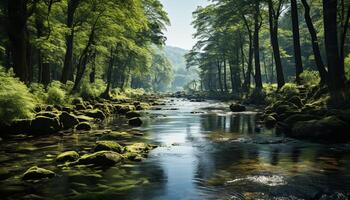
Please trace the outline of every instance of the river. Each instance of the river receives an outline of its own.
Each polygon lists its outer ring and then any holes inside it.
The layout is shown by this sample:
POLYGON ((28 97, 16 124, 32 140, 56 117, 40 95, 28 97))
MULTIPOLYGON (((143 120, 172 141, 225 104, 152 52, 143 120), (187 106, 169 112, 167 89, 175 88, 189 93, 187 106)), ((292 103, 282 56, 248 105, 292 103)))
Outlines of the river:
POLYGON ((167 105, 161 106, 162 110, 149 110, 144 113, 144 124, 139 128, 132 129, 119 123, 118 118, 107 121, 103 126, 89 134, 68 133, 61 135, 30 139, 24 136, 17 136, 12 139, 1 141, 0 169, 0 191, 5 199, 15 199, 24 198, 31 199, 47 198, 64 199, 215 199, 311 199, 322 196, 327 199, 334 197, 344 197, 350 193, 350 144, 343 144, 325 145, 290 139, 272 129, 268 129, 256 125, 256 112, 250 111, 239 113, 229 112, 227 104, 214 101, 198 102, 192 102, 182 99, 167 99, 167 105), (151 151, 148 158, 142 162, 122 165, 100 170, 86 168, 78 169, 59 169, 51 163, 59 151, 74 150, 87 153, 96 140, 94 136, 102 134, 103 130, 108 129, 118 130, 137 131, 145 134, 144 141, 160 146, 151 151), (47 181, 35 183, 25 183, 19 179, 19 175, 33 164, 56 171, 59 176, 47 181))

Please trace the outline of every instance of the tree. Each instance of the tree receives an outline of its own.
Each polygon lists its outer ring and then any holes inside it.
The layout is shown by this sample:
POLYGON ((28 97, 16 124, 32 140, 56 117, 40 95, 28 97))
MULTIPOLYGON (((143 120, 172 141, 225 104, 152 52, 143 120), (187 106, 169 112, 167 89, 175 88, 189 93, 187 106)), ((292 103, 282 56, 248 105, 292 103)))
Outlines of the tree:
POLYGON ((295 0, 291 0, 291 10, 292 22, 293 32, 294 52, 295 65, 296 73, 296 81, 299 85, 301 83, 300 79, 300 75, 303 71, 303 64, 302 66, 301 50, 300 44, 299 27, 298 10, 297 1, 295 0))

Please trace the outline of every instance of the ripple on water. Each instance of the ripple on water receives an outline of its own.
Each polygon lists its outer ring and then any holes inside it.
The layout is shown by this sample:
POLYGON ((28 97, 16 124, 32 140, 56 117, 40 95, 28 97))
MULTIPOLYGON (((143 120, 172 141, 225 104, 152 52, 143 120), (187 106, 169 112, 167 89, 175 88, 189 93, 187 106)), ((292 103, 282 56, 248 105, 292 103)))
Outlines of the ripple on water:
POLYGON ((227 181, 226 184, 226 185, 230 185, 234 184, 238 182, 251 182, 268 186, 279 186, 286 185, 287 183, 284 177, 279 175, 256 175, 252 176, 248 176, 244 178, 239 178, 232 180, 227 181))

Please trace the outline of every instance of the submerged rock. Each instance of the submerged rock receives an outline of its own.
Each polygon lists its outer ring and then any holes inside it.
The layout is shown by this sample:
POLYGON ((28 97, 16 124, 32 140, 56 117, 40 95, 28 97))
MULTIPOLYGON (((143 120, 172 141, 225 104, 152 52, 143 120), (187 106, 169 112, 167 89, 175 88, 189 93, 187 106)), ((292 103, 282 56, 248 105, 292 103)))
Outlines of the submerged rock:
POLYGON ((231 104, 230 106, 230 110, 233 112, 242 112, 246 111, 246 107, 240 104, 231 104))
POLYGON ((88 122, 82 122, 78 124, 75 128, 77 130, 82 130, 87 131, 91 130, 92 127, 91 126, 88 122))
POLYGON ((78 120, 80 122, 89 122, 94 121, 94 118, 83 115, 77 115, 79 116, 75 116, 78 120))
POLYGON ((92 154, 87 154, 82 156, 77 162, 79 164, 89 164, 101 166, 109 166, 114 165, 122 161, 123 159, 123 157, 118 153, 111 151, 99 151, 92 154))
POLYGON ((75 116, 64 111, 60 114, 59 118, 60 122, 62 125, 64 129, 68 129, 72 128, 79 123, 79 121, 75 116))
POLYGON ((131 118, 128 122, 129 125, 132 126, 141 126, 143 122, 142 121, 139 117, 134 117, 136 118, 131 118))
POLYGON ((136 117, 140 117, 141 116, 140 113, 132 111, 130 111, 126 113, 126 117, 129 119, 136 117))
POLYGON ((30 168, 23 174, 22 179, 25 180, 38 180, 46 178, 51 178, 55 176, 56 174, 53 172, 49 170, 42 168, 36 167, 38 166, 34 166, 30 168))
POLYGON ((93 109, 95 110, 87 110, 84 112, 86 116, 98 119, 104 120, 106 117, 106 116, 102 111, 98 109, 93 109))
POLYGON ((61 125, 58 119, 59 118, 52 118, 43 116, 39 116, 32 120, 31 125, 31 131, 32 133, 43 134, 50 134, 58 132, 61 129, 61 125))
POLYGON ((51 118, 57 118, 58 116, 56 113, 47 111, 43 111, 38 113, 37 112, 36 116, 43 116, 51 118))
POLYGON ((277 122, 277 121, 274 116, 270 115, 268 116, 264 119, 264 123, 266 127, 271 128, 275 126, 277 122))
POLYGON ((151 150, 155 148, 155 146, 144 143, 134 143, 134 144, 126 146, 125 149, 126 152, 135 153, 139 154, 142 153, 147 153, 151 150))
POLYGON ((119 153, 123 153, 124 149, 119 143, 112 141, 98 141, 97 140, 96 145, 94 149, 95 152, 102 151, 113 151, 119 153))
POLYGON ((100 139, 101 141, 106 140, 114 140, 129 139, 133 137, 133 134, 126 132, 110 132, 108 133, 107 133, 101 136, 100 139))
POLYGON ((291 133, 288 133, 289 136, 297 138, 306 139, 320 140, 335 141, 341 140, 346 138, 350 138, 348 131, 349 125, 335 116, 329 116, 320 120, 298 121, 293 127, 291 133))
POLYGON ((58 155, 56 159, 57 163, 58 162, 76 161, 79 157, 79 154, 75 151, 66 151, 68 152, 64 152, 58 155))

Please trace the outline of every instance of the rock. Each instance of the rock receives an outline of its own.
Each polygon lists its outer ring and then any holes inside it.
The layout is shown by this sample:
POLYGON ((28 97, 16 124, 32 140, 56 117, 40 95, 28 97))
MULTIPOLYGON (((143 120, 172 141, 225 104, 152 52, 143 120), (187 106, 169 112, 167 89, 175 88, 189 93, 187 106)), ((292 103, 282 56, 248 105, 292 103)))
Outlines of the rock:
POLYGON ((62 107, 62 111, 64 111, 68 113, 69 113, 73 110, 69 107, 62 107))
POLYGON ((82 156, 77 162, 79 164, 83 164, 88 165, 90 164, 100 166, 109 166, 114 165, 122 161, 123 157, 118 153, 111 151, 99 151, 92 154, 87 154, 82 156))
POLYGON ((231 104, 230 106, 230 110, 233 112, 242 112, 246 111, 246 107, 240 104, 231 104))
POLYGON ((55 118, 59 116, 55 113, 47 111, 42 111, 38 113, 37 112, 36 117, 39 116, 43 116, 51 118, 55 118))
POLYGON ((54 109, 55 108, 51 105, 48 105, 45 109, 45 111, 53 111, 54 109))
POLYGON ((75 128, 76 130, 80 130, 87 131, 91 130, 92 127, 91 126, 88 122, 80 122, 75 128))
POLYGON ((71 162, 75 161, 79 159, 79 154, 75 151, 66 151, 68 152, 64 152, 58 155, 56 159, 57 162, 65 162, 69 161, 71 162))
POLYGON ((72 128, 79 123, 79 121, 75 116, 64 111, 60 114, 59 118, 60 122, 62 125, 64 129, 68 129, 72 128))
POLYGON ((100 137, 100 140, 118 140, 129 139, 133 137, 133 134, 126 132, 111 132, 106 134, 105 134, 100 137))
POLYGON ((16 134, 21 133, 30 132, 31 126, 31 119, 16 119, 12 121, 10 125, 0 125, 1 129, 0 127, 1 132, 14 133, 16 134))
POLYGON ((298 107, 296 105, 292 104, 282 104, 280 105, 275 108, 275 112, 279 115, 280 115, 287 112, 293 112, 298 111, 298 107))
POLYGON ((142 104, 138 101, 134 101, 133 104, 136 108, 138 106, 142 104))
POLYGON ((85 110, 86 108, 84 104, 76 104, 75 107, 76 110, 85 110))
POLYGON ((271 115, 267 116, 264 120, 264 123, 266 127, 271 128, 275 126, 277 122, 277 120, 271 115))
POLYGON ((46 178, 51 178, 55 176, 56 174, 53 172, 49 170, 42 168, 36 167, 38 166, 34 166, 30 168, 23 174, 22 179, 25 180, 38 180, 46 178))
POLYGON ((143 108, 141 105, 137 105, 136 107, 135 105, 135 109, 139 111, 144 109, 143 108))
POLYGON ((128 122, 129 125, 132 126, 141 126, 143 122, 142 121, 139 117, 134 117, 136 118, 131 118, 128 122))
POLYGON ((325 140, 330 142, 333 141, 342 141, 345 139, 349 139, 350 137, 347 130, 348 130, 349 126, 347 123, 341 120, 335 116, 329 116, 319 120, 300 121, 295 124, 292 129, 291 133, 288 133, 288 136, 302 139, 321 140, 325 140))
POLYGON ((94 121, 94 118, 89 117, 84 115, 77 115, 79 116, 75 116, 78 120, 80 122, 89 122, 94 121))
POLYGON ((297 106, 299 108, 303 107, 304 104, 303 103, 300 97, 296 96, 294 96, 289 99, 287 100, 297 106))
POLYGON ((139 154, 143 153, 147 153, 151 150, 155 148, 155 146, 149 145, 145 143, 134 143, 134 144, 126 146, 125 149, 126 152, 134 153, 139 154))
POLYGON ((59 118, 51 118, 43 116, 39 116, 32 120, 31 124, 31 128, 30 128, 32 133, 45 134, 50 134, 58 132, 61 128, 61 125, 58 119, 59 118))
POLYGON ((129 119, 137 117, 140 117, 141 116, 138 112, 130 111, 126 113, 126 117, 129 119))
POLYGON ((123 115, 124 115, 131 110, 129 106, 122 106, 118 109, 117 113, 123 115))
POLYGON ((93 109, 93 106, 92 105, 88 105, 87 104, 86 109, 93 109))
POLYGON ((87 110, 84 112, 86 116, 91 117, 96 119, 100 119, 103 120, 107 117, 106 116, 102 111, 98 109, 93 109, 95 110, 87 110))
POLYGON ((294 124, 300 121, 307 121, 317 119, 319 118, 313 115, 305 114, 294 114, 296 115, 292 115, 285 119, 283 122, 286 124, 291 128, 292 128, 294 124))
POLYGON ((83 100, 80 98, 76 98, 72 100, 72 103, 73 105, 84 104, 83 100))
POLYGON ((123 153, 124 148, 118 143, 114 141, 98 141, 97 140, 96 145, 94 149, 95 152, 102 151, 113 151, 119 153, 123 153))

